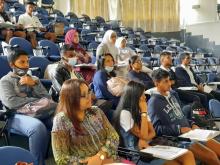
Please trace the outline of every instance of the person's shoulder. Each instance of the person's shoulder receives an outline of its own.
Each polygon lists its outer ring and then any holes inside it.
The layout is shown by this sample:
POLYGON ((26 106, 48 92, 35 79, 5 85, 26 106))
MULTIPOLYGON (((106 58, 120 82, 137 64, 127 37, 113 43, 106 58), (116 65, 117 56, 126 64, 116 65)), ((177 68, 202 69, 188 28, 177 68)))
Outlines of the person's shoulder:
POLYGON ((11 81, 11 72, 9 72, 9 73, 3 76, 0 80, 0 82, 11 81))
MULTIPOLYGON (((54 116, 53 123, 53 130, 60 129, 58 128, 62 126, 60 125, 68 125, 69 121, 68 123, 69 120, 67 116, 66 116, 64 112, 60 112, 58 113, 54 116)), ((72 125, 70 124, 69 124, 70 126, 72 125)))
POLYGON ((22 13, 19 17, 19 19, 25 18, 26 16, 25 12, 23 15, 22 13))

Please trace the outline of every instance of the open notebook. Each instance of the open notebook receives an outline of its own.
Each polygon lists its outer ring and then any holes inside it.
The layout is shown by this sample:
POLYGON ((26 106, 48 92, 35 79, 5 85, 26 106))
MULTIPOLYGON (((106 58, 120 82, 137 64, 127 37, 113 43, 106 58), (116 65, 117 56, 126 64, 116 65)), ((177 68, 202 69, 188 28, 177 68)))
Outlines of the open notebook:
POLYGON ((96 65, 94 64, 90 64, 92 63, 87 64, 83 63, 84 64, 79 64, 75 65, 75 67, 88 68, 96 68, 96 65))
POLYGON ((155 146, 150 146, 145 149, 141 150, 141 152, 145 152, 151 154, 155 157, 160 158, 166 160, 171 160, 175 159, 180 156, 184 154, 189 150, 175 147, 167 146, 157 145, 155 146))
POLYGON ((196 130, 192 130, 184 134, 180 135, 181 136, 179 137, 188 138, 194 141, 204 141, 204 142, 214 138, 219 135, 220 135, 220 131, 209 130, 195 129, 196 130))

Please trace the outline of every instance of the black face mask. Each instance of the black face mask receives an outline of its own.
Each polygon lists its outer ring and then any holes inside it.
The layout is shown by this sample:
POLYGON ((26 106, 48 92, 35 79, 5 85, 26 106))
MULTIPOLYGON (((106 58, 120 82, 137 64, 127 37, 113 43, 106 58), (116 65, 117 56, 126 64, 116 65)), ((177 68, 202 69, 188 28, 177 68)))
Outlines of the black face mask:
POLYGON ((13 72, 19 76, 23 76, 26 75, 29 69, 27 68, 28 69, 17 68, 19 67, 14 67, 13 70, 13 72))

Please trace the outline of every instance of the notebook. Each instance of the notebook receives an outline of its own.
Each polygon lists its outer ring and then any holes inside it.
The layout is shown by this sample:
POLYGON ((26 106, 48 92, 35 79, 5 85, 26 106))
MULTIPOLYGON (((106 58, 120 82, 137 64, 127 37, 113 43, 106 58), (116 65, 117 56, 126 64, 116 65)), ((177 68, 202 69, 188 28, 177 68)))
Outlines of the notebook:
POLYGON ((196 130, 192 130, 186 133, 179 136, 179 137, 188 138, 194 141, 201 141, 205 142, 216 137, 216 136, 220 135, 220 131, 209 130, 195 129, 196 130))
POLYGON ((84 64, 79 64, 75 65, 75 67, 86 68, 96 68, 96 65, 94 64, 88 64, 82 63, 84 64))
POLYGON ((151 154, 155 157, 166 160, 171 160, 175 159, 180 156, 181 156, 187 152, 189 150, 180 148, 168 146, 157 145, 155 146, 150 146, 145 149, 141 150, 141 152, 143 152, 151 154))
POLYGON ((185 91, 190 90, 197 91, 199 89, 196 87, 180 87, 177 89, 183 90, 187 90, 185 91))

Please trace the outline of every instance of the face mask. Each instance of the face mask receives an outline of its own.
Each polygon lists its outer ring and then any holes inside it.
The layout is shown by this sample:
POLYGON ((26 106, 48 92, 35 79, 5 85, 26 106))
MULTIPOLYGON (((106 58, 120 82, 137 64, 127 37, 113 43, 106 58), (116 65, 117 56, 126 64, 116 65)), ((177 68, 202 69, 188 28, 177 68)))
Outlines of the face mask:
POLYGON ((105 69, 108 73, 112 72, 114 68, 115 67, 112 67, 106 66, 105 69))
POLYGON ((23 69, 16 67, 14 69, 13 67, 13 72, 18 75, 21 76, 22 76, 26 75, 29 69, 23 69))
POLYGON ((77 58, 73 57, 74 58, 68 58, 68 62, 71 66, 75 66, 77 63, 77 58))

